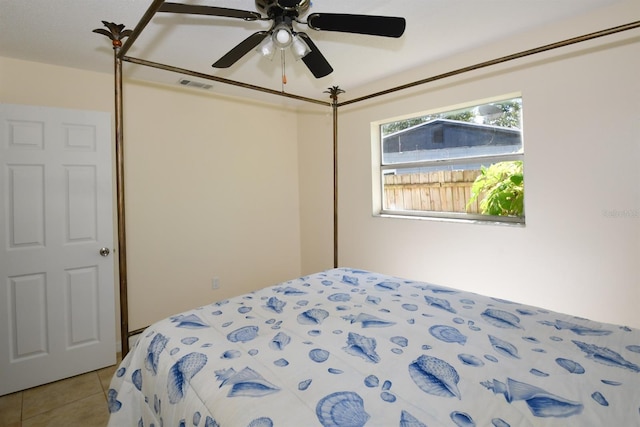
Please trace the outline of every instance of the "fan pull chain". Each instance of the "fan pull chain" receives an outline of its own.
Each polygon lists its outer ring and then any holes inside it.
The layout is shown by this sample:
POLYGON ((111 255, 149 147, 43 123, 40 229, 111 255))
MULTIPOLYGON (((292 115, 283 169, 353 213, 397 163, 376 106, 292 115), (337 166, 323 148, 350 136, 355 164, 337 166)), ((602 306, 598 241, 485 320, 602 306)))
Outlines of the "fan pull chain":
POLYGON ((287 83, 287 80, 285 72, 285 53, 284 49, 281 49, 281 58, 282 78, 282 92, 284 92, 284 85, 288 84, 287 83))

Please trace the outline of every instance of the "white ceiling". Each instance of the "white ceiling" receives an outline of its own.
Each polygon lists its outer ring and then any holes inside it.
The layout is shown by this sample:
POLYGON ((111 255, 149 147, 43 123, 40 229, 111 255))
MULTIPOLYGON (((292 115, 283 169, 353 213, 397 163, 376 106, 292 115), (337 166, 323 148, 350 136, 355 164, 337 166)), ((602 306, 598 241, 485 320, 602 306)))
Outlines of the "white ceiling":
MULTIPOLYGON (((301 61, 296 62, 290 55, 286 57, 287 92, 318 99, 327 99, 322 91, 337 85, 348 90, 385 77, 395 72, 412 68, 507 37, 612 4, 620 0, 315 0, 309 12, 322 12, 401 16, 406 18, 407 28, 403 37, 399 39, 311 30, 304 26, 296 27, 309 35, 336 71, 325 78, 315 79, 301 61)), ((114 22, 132 30, 151 4, 151 0, 0 0, 0 56, 108 73, 113 72, 113 53, 109 39, 91 31, 103 27, 101 21, 114 22)), ((157 13, 126 55, 273 89, 282 90, 280 57, 271 62, 252 51, 230 68, 222 70, 212 68, 211 64, 252 33, 268 27, 268 22, 247 22, 239 19, 157 13)), ((175 73, 124 63, 126 77, 175 84, 181 76, 175 73)), ((179 2, 255 11, 255 0, 173 0, 179 2)), ((239 89, 214 82, 214 91, 236 95, 239 89)))

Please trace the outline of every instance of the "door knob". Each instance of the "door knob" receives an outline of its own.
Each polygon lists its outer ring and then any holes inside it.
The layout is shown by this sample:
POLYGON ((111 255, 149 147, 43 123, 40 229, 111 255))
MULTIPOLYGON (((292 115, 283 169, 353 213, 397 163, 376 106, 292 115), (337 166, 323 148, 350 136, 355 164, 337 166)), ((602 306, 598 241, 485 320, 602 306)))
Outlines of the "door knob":
POLYGON ((99 250, 99 254, 104 257, 107 257, 110 253, 110 252, 109 248, 104 247, 99 250))

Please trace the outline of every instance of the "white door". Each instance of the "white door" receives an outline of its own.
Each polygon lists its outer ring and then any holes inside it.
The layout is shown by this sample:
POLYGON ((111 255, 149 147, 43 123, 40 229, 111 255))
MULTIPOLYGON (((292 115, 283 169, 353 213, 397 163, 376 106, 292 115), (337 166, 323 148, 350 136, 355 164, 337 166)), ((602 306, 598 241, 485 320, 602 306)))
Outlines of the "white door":
POLYGON ((0 396, 5 394, 112 365, 116 360, 114 289, 113 221, 112 202, 111 122, 109 113, 81 111, 5 104, 0 104, 0 396), (104 247, 110 250, 110 255, 102 256, 99 250, 104 247))

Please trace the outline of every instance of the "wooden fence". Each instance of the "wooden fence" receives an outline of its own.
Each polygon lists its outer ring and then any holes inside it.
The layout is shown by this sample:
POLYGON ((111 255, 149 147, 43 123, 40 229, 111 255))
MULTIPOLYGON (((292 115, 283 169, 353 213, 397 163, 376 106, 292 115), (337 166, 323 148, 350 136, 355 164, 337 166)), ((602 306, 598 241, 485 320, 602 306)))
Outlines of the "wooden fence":
POLYGON ((471 187, 476 178, 482 172, 478 170, 466 170, 464 171, 441 171, 426 173, 416 173, 393 175, 384 175, 384 209, 391 210, 407 210, 478 213, 478 200, 471 204, 467 210, 467 204, 471 196, 471 187))

